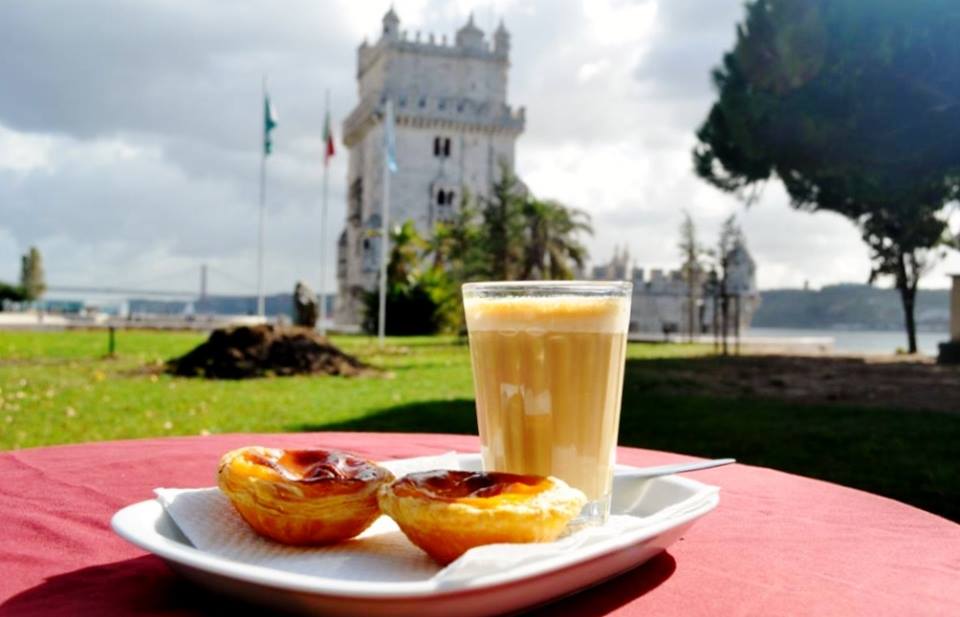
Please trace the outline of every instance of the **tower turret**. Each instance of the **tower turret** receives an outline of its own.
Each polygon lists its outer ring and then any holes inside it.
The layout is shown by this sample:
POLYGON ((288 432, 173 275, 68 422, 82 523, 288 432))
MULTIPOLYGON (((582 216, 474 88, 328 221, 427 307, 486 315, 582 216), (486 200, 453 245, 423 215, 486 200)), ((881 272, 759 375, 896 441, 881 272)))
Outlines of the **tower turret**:
POLYGON ((400 21, 392 5, 382 19, 383 31, 383 37, 391 40, 395 40, 399 39, 399 27, 400 21))
POLYGON ((473 18, 473 14, 471 13, 466 24, 456 32, 456 45, 461 48, 481 51, 485 49, 484 36, 483 32, 475 25, 473 18))
POLYGON ((494 51, 496 54, 505 56, 509 54, 510 48, 510 35, 506 29, 502 19, 501 20, 494 34, 494 51))

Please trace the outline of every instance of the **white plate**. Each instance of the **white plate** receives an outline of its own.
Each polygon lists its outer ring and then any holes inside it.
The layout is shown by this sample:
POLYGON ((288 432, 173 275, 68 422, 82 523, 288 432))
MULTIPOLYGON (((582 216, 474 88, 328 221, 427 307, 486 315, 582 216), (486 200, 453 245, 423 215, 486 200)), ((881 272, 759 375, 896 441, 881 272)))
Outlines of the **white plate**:
MULTIPOLYGON (((498 614, 532 607, 588 587, 635 567, 669 547, 700 518, 718 505, 719 496, 701 483, 674 475, 645 481, 615 478, 612 513, 647 517, 663 511, 666 515, 653 518, 650 525, 541 561, 443 586, 430 578, 408 582, 365 580, 343 580, 292 573, 233 560, 193 548, 157 500, 142 501, 117 511, 112 520, 113 529, 124 539, 164 559, 175 570, 190 579, 213 590, 256 603, 307 614, 432 617, 454 615, 466 617, 498 614)), ((480 469, 479 456, 475 454, 459 455, 461 469, 480 469)), ((618 472, 631 468, 619 465, 618 472)))

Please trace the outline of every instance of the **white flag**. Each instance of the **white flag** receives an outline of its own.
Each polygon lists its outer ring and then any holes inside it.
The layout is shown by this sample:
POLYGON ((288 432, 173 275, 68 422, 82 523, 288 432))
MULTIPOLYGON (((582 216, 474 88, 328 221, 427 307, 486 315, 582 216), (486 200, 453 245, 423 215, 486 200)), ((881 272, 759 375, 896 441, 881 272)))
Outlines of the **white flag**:
POLYGON ((389 171, 395 173, 397 170, 395 132, 395 125, 392 101, 388 98, 386 102, 384 125, 384 133, 383 140, 384 154, 389 171))

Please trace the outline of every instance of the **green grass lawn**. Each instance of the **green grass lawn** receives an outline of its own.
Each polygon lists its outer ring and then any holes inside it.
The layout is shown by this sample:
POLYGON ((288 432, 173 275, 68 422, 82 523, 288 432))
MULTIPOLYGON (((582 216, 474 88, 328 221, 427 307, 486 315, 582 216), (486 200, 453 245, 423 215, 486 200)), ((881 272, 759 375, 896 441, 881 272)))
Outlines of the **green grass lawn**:
MULTIPOLYGON (((362 378, 301 377, 260 379, 237 382, 174 378, 157 371, 164 359, 186 352, 205 337, 197 334, 136 331, 117 332, 117 357, 106 359, 106 333, 76 331, 60 333, 0 332, 0 448, 6 449, 94 440, 247 431, 360 430, 476 433, 468 352, 464 343, 452 338, 391 339, 385 352, 378 351, 374 340, 364 337, 336 337, 335 343, 388 372, 384 377, 362 378)), ((739 460, 845 484, 905 501, 960 521, 960 459, 955 453, 960 437, 960 415, 904 410, 878 410, 836 405, 812 405, 754 398, 709 397, 662 370, 664 363, 683 363, 708 352, 704 346, 632 344, 629 348, 620 437, 620 444, 710 456, 736 456, 739 460)))

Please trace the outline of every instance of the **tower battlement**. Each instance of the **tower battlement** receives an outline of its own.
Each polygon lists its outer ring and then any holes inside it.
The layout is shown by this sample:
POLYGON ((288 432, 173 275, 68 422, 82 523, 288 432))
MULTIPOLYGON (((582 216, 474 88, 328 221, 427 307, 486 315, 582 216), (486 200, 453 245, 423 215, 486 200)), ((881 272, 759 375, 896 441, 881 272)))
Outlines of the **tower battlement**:
POLYGON ((382 34, 375 44, 362 43, 358 50, 357 70, 358 94, 362 101, 381 98, 385 93, 396 99, 405 97, 416 100, 426 96, 443 98, 453 96, 497 103, 505 103, 509 62, 509 36, 502 22, 494 34, 492 46, 487 40, 483 31, 476 27, 471 16, 465 25, 458 30, 450 43, 445 36, 438 39, 431 33, 424 41, 418 32, 413 38, 400 29, 400 21, 393 9, 384 16, 382 34))
POLYGON ((425 36, 418 31, 412 35, 406 30, 400 32, 397 39, 380 38, 375 44, 362 43, 358 49, 358 78, 388 49, 447 58, 470 57, 501 63, 509 63, 509 52, 505 49, 497 49, 481 38, 479 44, 466 44, 455 39, 451 41, 445 36, 438 37, 431 33, 425 36))
POLYGON ((389 50, 446 58, 469 57, 497 63, 509 63, 510 37, 502 21, 493 35, 492 43, 488 43, 482 30, 475 25, 471 14, 466 25, 458 30, 452 40, 448 40, 446 35, 437 36, 433 33, 422 34, 419 30, 412 35, 406 30, 399 30, 400 22, 392 8, 384 17, 382 34, 377 42, 371 45, 365 41, 358 47, 358 80, 384 54, 389 50))

